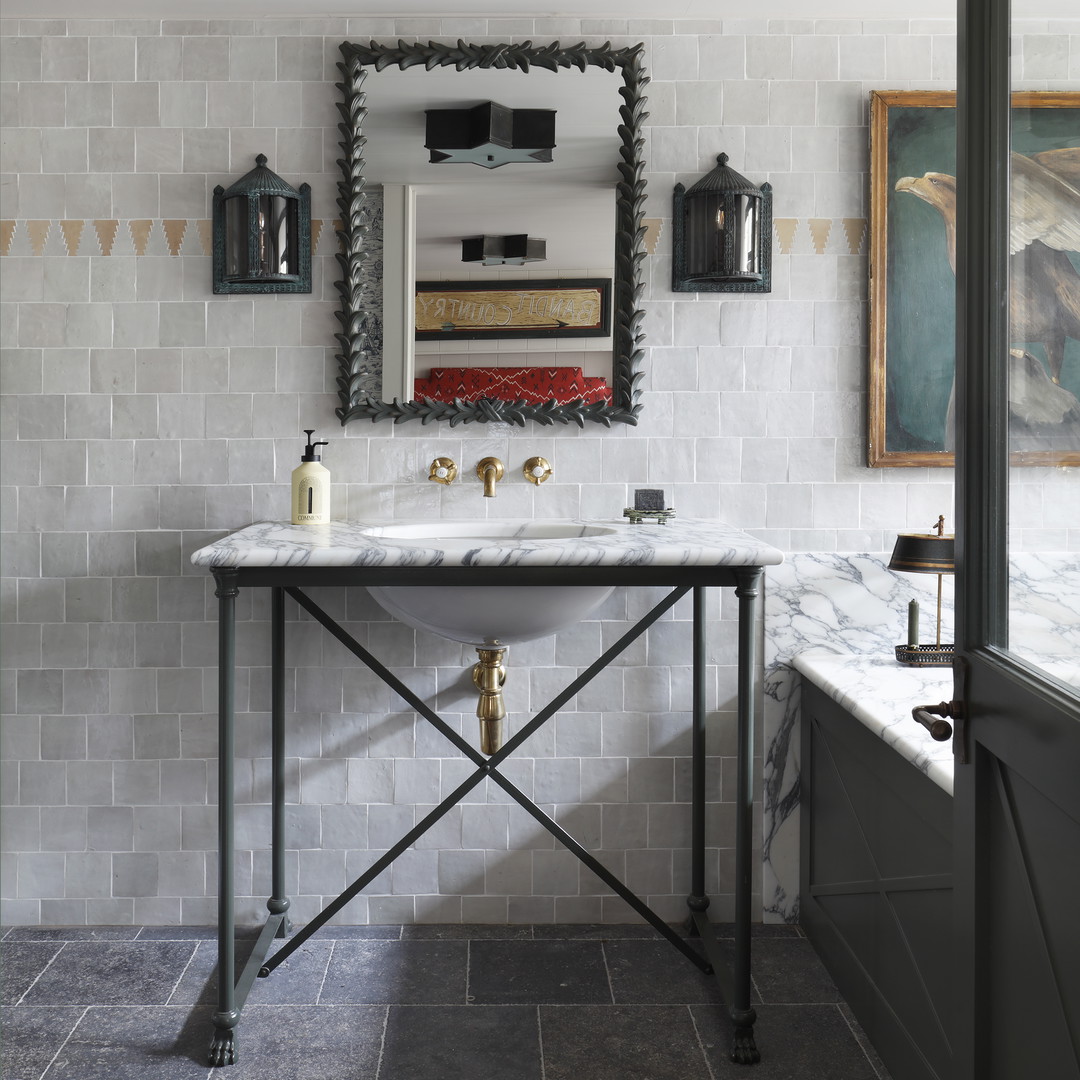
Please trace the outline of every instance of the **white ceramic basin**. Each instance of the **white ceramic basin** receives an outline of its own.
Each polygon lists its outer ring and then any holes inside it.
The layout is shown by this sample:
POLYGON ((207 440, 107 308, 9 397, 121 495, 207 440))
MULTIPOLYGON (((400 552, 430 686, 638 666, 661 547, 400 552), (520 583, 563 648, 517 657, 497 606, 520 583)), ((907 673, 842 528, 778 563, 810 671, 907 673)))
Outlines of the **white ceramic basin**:
MULTIPOLYGON (((509 645, 548 636, 587 617, 614 591, 612 586, 507 586, 464 585, 437 587, 388 586, 367 588, 382 609, 410 626, 474 646, 509 645)), ((512 548, 521 544, 553 546, 583 538, 612 534, 615 528, 568 521, 471 520, 422 522, 370 527, 364 531, 383 540, 432 548, 476 548, 491 546, 512 548)))
POLYGON ((480 520, 455 520, 409 523, 365 527, 363 531, 369 535, 383 539, 423 543, 428 547, 447 542, 458 544, 465 542, 478 546, 516 540, 569 540, 578 538, 613 534, 616 530, 611 527, 585 524, 571 521, 480 520))

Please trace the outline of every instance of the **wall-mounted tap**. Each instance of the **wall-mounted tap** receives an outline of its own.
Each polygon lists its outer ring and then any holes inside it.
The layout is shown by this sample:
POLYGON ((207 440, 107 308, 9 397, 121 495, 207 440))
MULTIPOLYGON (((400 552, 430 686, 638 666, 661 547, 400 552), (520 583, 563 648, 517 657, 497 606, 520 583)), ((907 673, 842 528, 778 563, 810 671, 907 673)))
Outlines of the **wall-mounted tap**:
POLYGON ((448 457, 438 457, 430 464, 428 480, 447 485, 451 485, 458 475, 458 469, 456 463, 448 457))
POLYGON ((540 456, 529 457, 523 466, 523 476, 536 486, 544 482, 554 473, 550 464, 545 458, 540 456))
POLYGON ((504 470, 502 462, 494 457, 486 457, 478 462, 476 469, 477 476, 484 482, 484 497, 494 497, 496 493, 495 488, 496 483, 503 478, 504 470))

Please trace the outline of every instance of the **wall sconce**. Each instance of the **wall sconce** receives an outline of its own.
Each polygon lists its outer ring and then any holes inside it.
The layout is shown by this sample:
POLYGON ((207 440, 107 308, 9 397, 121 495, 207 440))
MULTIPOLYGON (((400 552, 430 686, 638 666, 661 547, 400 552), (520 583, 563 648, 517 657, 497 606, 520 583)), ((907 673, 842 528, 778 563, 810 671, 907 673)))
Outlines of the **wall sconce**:
POLYGON ((311 232, 310 187, 306 182, 297 191, 266 167, 267 158, 261 154, 256 157, 256 167, 227 189, 216 186, 213 195, 213 293, 311 293, 311 232))
POLYGON ((908 615, 908 640, 906 645, 896 645, 895 652, 897 661, 907 666, 950 666, 954 655, 954 645, 941 643, 942 576, 954 573, 954 536, 944 534, 944 518, 942 514, 934 527, 936 531, 928 534, 898 534, 888 566, 892 570, 914 573, 931 573, 937 575, 937 602, 936 643, 932 645, 919 645, 919 609, 917 601, 910 601, 908 615))
POLYGON ((687 190, 681 183, 674 187, 672 289, 678 292, 771 292, 772 185, 765 183, 759 188, 726 165, 728 155, 720 153, 716 167, 687 190))
POLYGON ((529 237, 525 233, 506 236, 484 236, 462 239, 462 262, 479 262, 485 266, 510 265, 518 266, 530 262, 546 260, 546 239, 529 237))
POLYGON ((511 109, 490 101, 471 108, 461 109, 425 110, 426 120, 425 148, 430 150, 430 163, 471 163, 491 169, 510 163, 551 162, 555 138, 555 110, 535 109, 511 109))

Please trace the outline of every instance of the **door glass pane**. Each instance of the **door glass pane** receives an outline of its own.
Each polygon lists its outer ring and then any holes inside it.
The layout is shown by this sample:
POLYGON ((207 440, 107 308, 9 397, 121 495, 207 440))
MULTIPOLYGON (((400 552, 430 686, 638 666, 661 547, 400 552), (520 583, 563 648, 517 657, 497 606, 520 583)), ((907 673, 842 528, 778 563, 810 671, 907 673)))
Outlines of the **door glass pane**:
MULTIPOLYGON (((1009 650, 1080 692, 1080 250, 1080 94, 1053 94, 1053 87, 1069 86, 1067 57, 1057 63, 1037 45, 1047 37, 1013 36, 1025 44, 1012 57, 1013 110, 1012 115, 1009 408, 1011 462, 1009 500, 1009 650), (1051 87, 1049 92, 1026 93, 1032 86, 1051 87)), ((1013 23, 1024 20, 1030 0, 1014 0, 1013 23)))

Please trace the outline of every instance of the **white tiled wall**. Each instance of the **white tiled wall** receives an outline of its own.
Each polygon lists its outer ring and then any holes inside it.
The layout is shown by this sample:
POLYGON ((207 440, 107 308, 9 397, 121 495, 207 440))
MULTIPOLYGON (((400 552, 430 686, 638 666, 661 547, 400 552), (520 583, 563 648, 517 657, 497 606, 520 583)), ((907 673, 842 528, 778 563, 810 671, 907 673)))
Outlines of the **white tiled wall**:
MULTIPOLYGON (((304 426, 327 438, 336 516, 619 515, 635 485, 664 487, 681 515, 720 516, 788 550, 882 551, 898 528, 928 524, 952 505, 950 471, 865 469, 867 95, 870 88, 949 88, 955 70, 948 22, 599 22, 588 19, 312 19, 221 21, 26 21, 6 25, 2 56, 3 489, 3 918, 16 923, 209 923, 214 915, 215 604, 206 577, 187 565, 190 551, 221 531, 283 514, 304 426), (670 229, 648 262, 644 416, 636 429, 336 427, 332 222, 336 215, 335 55, 340 40, 408 36, 645 42, 650 69, 649 216, 666 220, 672 184, 694 181, 723 149, 742 173, 775 187, 774 291, 767 297, 695 300, 668 292, 670 229), (212 188, 245 172, 260 151, 286 180, 312 184, 314 217, 323 223, 311 297, 212 297, 206 228, 212 188), (425 482, 429 460, 444 453, 465 466, 492 452, 510 466, 496 500, 481 500, 479 481, 446 488, 425 482), (521 478, 520 463, 537 452, 554 463, 555 479, 537 489, 521 478)), ((688 610, 678 607, 526 747, 508 772, 666 916, 678 918, 688 886, 688 610)), ((454 786, 466 766, 308 620, 289 623, 290 678, 289 891, 302 921, 454 786)), ((624 920, 629 912, 497 791, 482 787, 344 913, 349 920, 624 920)), ((260 911, 268 883, 266 603, 263 597, 241 597, 238 877, 248 913, 260 911)), ((363 594, 320 596, 391 667, 467 732, 474 724, 465 650, 388 621, 363 594)), ((507 692, 512 724, 540 706, 647 605, 648 596, 621 591, 592 622, 513 651, 507 692)), ((726 601, 712 628, 713 851, 708 882, 718 917, 730 916, 734 625, 726 601)), ((1031 24, 1019 50, 1032 87, 1076 88, 1080 75, 1078 25, 1031 24)), ((1056 494, 1052 469, 1027 472, 1022 543, 1076 549, 1080 531, 1056 494)))

